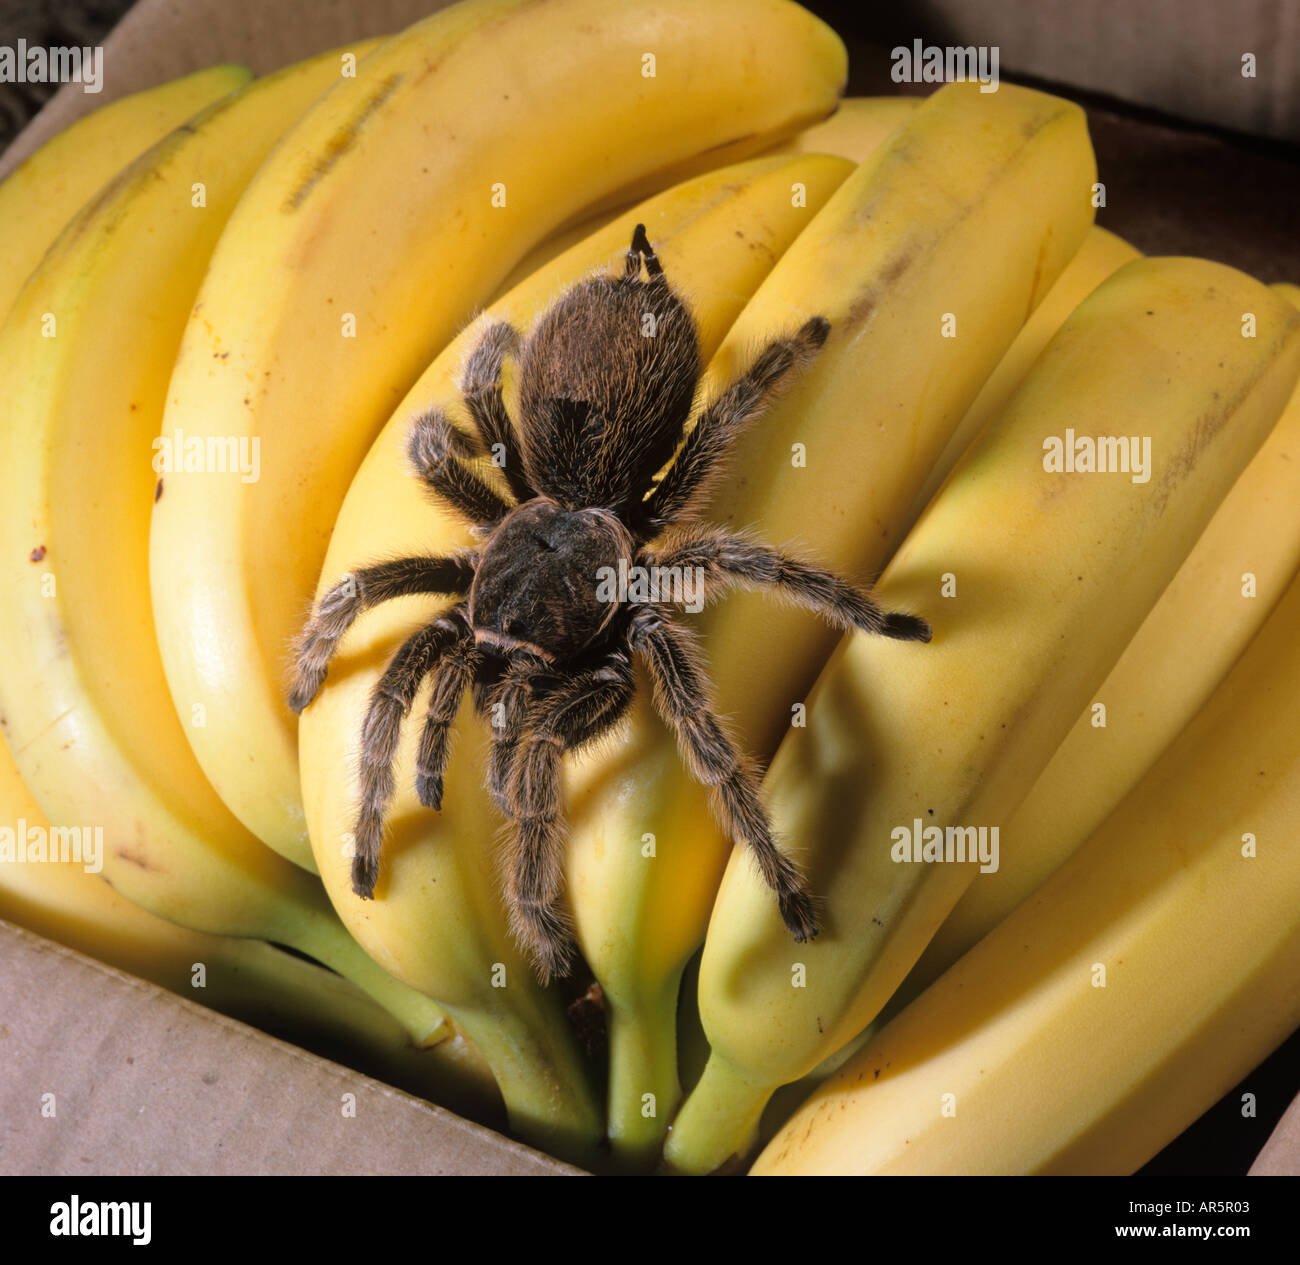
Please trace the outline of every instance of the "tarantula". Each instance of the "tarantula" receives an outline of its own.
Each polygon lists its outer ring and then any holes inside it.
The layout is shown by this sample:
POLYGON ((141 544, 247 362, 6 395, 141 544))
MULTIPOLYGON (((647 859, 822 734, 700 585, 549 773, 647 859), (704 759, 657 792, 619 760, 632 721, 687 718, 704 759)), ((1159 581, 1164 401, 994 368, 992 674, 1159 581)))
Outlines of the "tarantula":
POLYGON ((315 698, 339 640, 362 610, 406 594, 444 594, 457 600, 399 647, 374 689, 361 736, 359 809, 351 880, 358 896, 373 897, 399 730, 423 681, 432 674, 432 690, 418 752, 416 782, 421 805, 439 809, 452 725, 468 688, 479 713, 493 718, 487 787, 513 826, 506 883, 512 931, 544 980, 567 971, 573 936, 562 903, 562 757, 594 741, 617 723, 634 694, 633 655, 642 658, 652 680, 654 702, 692 775, 710 788, 714 814, 733 841, 748 843, 796 941, 817 934, 813 905, 797 869, 775 844, 753 767, 726 736, 708 701, 706 675, 692 637, 671 613, 675 599, 618 601, 596 582, 603 568, 695 568, 709 597, 731 584, 771 586, 837 627, 927 642, 930 626, 916 616, 883 612, 864 591, 823 570, 732 532, 694 524, 694 511, 730 444, 782 381, 817 354, 831 327, 820 315, 764 347, 749 369, 706 406, 682 441, 702 370, 694 320, 637 224, 622 275, 595 276, 572 287, 544 313, 525 340, 508 322, 490 325, 468 359, 460 386, 476 435, 457 430, 441 410, 428 411, 414 422, 407 449, 415 472, 436 499, 458 511, 482 536, 481 548, 443 556, 401 558, 360 569, 326 593, 298 642, 290 705, 299 712, 315 698), (502 369, 506 356, 518 357, 518 426, 503 402, 502 369), (500 470, 511 499, 473 468, 486 451, 500 470))

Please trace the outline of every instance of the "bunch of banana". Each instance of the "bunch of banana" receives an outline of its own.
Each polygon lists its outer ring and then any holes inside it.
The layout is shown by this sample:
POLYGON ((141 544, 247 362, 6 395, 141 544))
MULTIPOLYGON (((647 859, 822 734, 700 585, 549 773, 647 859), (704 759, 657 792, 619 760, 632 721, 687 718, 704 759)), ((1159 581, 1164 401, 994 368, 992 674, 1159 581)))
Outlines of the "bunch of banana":
POLYGON ((316 879, 269 851, 228 813, 194 761, 167 692, 150 613, 147 552, 150 508, 167 484, 153 469, 169 371, 214 241, 241 191, 286 124, 336 78, 349 58, 333 52, 280 72, 216 103, 142 155, 85 207, 58 238, 17 298, 0 335, 0 379, 8 385, 2 428, 6 494, 0 507, 0 642, 5 650, 0 686, 2 725, 24 779, 51 821, 67 828, 87 822, 103 828, 105 876, 123 896, 153 912, 195 930, 271 940, 293 946, 344 973, 399 1018, 417 1045, 440 1040, 449 1030, 438 1006, 384 974, 345 931, 316 879))
MULTIPOLYGON (((516 1130, 546 1143, 534 1120, 543 1110, 511 1087, 522 1071, 535 1080, 549 1067, 572 1131, 584 1130, 593 1147, 603 1132, 603 1112, 577 1093, 583 1069, 553 990, 542 991, 509 936, 492 855, 500 816, 483 788, 484 725, 468 708, 463 712, 438 814, 420 807, 413 788, 417 725, 409 725, 395 765, 396 787, 383 871, 373 901, 363 901, 351 891, 349 841, 354 830, 358 795, 355 747, 375 681, 397 646, 446 601, 435 598, 400 598, 363 613, 343 640, 320 695, 301 717, 302 787, 317 864, 338 911, 359 941, 393 974, 438 999, 483 1051, 503 1088, 516 1130)), ((634 224, 643 222, 673 283, 691 295, 703 351, 710 354, 773 265, 852 170, 851 162, 828 156, 758 159, 695 179, 646 202, 559 257, 469 326, 429 367, 383 430, 350 488, 333 535, 321 580, 321 591, 374 558, 452 549, 471 540, 459 519, 432 503, 410 471, 405 451, 415 416, 436 405, 463 419, 457 377, 486 324, 505 318, 525 330, 564 287, 594 271, 622 267, 634 224)))
MULTIPOLYGON (((980 876, 954 908, 889 1006, 900 1009, 1040 886, 1107 817, 1214 691, 1271 611, 1300 562, 1300 392, 1297 388, 1267 439, 1228 494, 1192 550, 1094 697, 1105 709, 1103 726, 1095 703, 1084 710, 1028 794, 1002 827, 1005 859, 997 872, 980 876)), ((1300 287, 1275 285, 1274 290, 1300 309, 1300 287)))
POLYGON ((1121 268, 1080 305, 1046 348, 999 418, 981 433, 893 559, 878 588, 885 608, 916 611, 935 628, 929 646, 850 636, 823 672, 808 708, 807 727, 790 730, 768 773, 766 789, 778 831, 794 844, 822 906, 824 930, 814 943, 794 945, 766 888, 741 855, 733 856, 714 907, 701 965, 699 1007, 713 1054, 674 1124, 665 1155, 681 1171, 708 1172, 751 1147, 762 1108, 776 1086, 800 1078, 856 1035, 879 1012, 976 873, 964 855, 1023 798, 1283 409, 1300 371, 1300 314, 1256 282, 1228 268, 1195 259, 1138 260, 1121 268), (1147 473, 1064 473, 1050 459, 1066 430, 1083 437, 1135 435, 1147 473), (1256 337, 1242 337, 1243 313, 1253 313, 1256 337))
MULTIPOLYGON (((763 342, 818 313, 830 318, 831 336, 813 364, 776 406, 737 441, 732 464, 744 477, 725 480, 704 512, 707 520, 756 530, 771 544, 799 549, 845 575, 864 580, 882 565, 906 524, 903 517, 950 435, 1034 308, 1089 232, 1093 157, 1081 110, 1059 99, 1008 86, 992 97, 960 83, 939 90, 849 177, 776 265, 714 355, 700 394, 706 399, 740 371, 763 342)), ((713 823, 704 790, 684 771, 673 740, 654 713, 644 683, 624 725, 599 754, 570 762, 567 792, 571 837, 566 873, 581 949, 605 992, 610 1040, 609 1130, 613 1146, 633 1163, 655 1156, 678 1099, 675 1018, 682 968, 701 942, 730 846, 713 823)), ((699 617, 719 710, 733 720, 738 741, 760 757, 770 756, 834 643, 834 633, 814 617, 755 594, 737 593, 699 617)))
POLYGON ((756 149, 832 111, 846 76, 845 51, 833 31, 789 0, 667 0, 627 8, 599 0, 465 0, 395 36, 308 112, 287 135, 246 193, 219 244, 178 356, 165 419, 166 433, 260 444, 261 466, 256 482, 177 474, 155 511, 151 547, 154 612, 171 694, 182 717, 203 706, 209 723, 185 730, 203 769, 227 805, 254 834, 301 865, 312 864, 298 781, 296 721, 285 704, 286 650, 305 616, 342 498, 370 443, 420 372, 530 248, 587 206, 697 154, 718 162, 721 146, 740 139, 756 149), (749 32, 737 56, 738 29, 749 32))
POLYGON ((1245 653, 1201 711, 1107 821, 1036 894, 997 927, 878 1035, 806 1104, 758 1158, 754 1174, 1129 1174, 1144 1164, 1268 1055, 1300 1021, 1300 851, 1294 840, 1300 812, 1300 732, 1295 723, 1295 700, 1300 694, 1300 579, 1298 575, 1245 653))
POLYGON ((167 921, 129 902, 85 865, 53 859, 49 849, 60 847, 60 837, 26 788, 5 742, 0 738, 0 827, 26 839, 44 839, 46 860, 0 861, 0 917, 280 1037, 302 1043, 483 1123, 498 1125, 505 1121, 498 1090, 486 1063, 463 1034, 453 1030, 433 1047, 416 1050, 408 1034, 390 1014, 343 977, 265 942, 196 932, 167 921))
MULTIPOLYGON (((997 415, 1023 379, 1030 366, 1076 307, 1111 273, 1140 254, 1118 236, 1093 225, 1080 248, 1024 326, 953 433, 951 440, 926 480, 926 489, 917 497, 908 521, 915 519, 977 433, 997 415)), ((845 1063, 871 1036, 871 1027, 831 1055, 808 1075, 777 1090, 765 1110, 759 1128, 760 1140, 768 1140, 820 1083, 845 1063)), ((893 1010, 912 983, 911 975, 892 1000, 885 1013, 893 1010)), ((932 942, 932 949, 961 910, 961 902, 932 942)), ((1014 853, 1003 860, 1003 872, 1016 868, 1021 859, 1014 853)), ((924 957, 912 975, 923 970, 924 957)), ((698 1016, 691 1016, 693 1026, 698 1029, 698 1016)), ((701 1030, 698 1038, 707 1046, 701 1030)))
POLYGON ((0 239, 5 243, 0 259, 0 321, 6 315, 21 287, 64 226, 88 199, 131 161, 206 106, 247 84, 252 76, 246 67, 219 65, 121 99, 81 119, 48 142, 0 182, 0 239))

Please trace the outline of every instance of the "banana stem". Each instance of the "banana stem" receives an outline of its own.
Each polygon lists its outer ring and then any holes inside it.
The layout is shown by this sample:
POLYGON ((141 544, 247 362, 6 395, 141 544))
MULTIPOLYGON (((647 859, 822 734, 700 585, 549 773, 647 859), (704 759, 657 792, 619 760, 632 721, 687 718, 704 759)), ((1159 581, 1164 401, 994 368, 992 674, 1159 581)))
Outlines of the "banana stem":
POLYGON ((450 1013, 490 1065, 504 1100, 512 1134, 535 1148, 589 1170, 597 1167, 603 1127, 602 1115, 589 1075, 560 1005, 550 993, 531 993, 523 998, 512 998, 512 1004, 487 1008, 449 1007, 450 1013))
POLYGON ((430 998, 396 979, 371 959, 330 909, 308 913, 291 929, 292 939, 286 938, 285 928, 276 928, 281 941, 325 964, 355 984, 393 1016, 407 1032, 416 1047, 433 1046, 452 1035, 445 1011, 430 998))
POLYGON ((680 975, 678 971, 657 997, 640 1000, 638 1005, 616 1005, 611 998, 607 1015, 609 1052, 608 1135, 615 1163, 620 1170, 643 1171, 653 1168, 658 1160, 664 1135, 681 1098, 677 1058, 676 1021, 680 975))
POLYGON ((688 1097, 673 1125, 664 1152, 666 1172, 699 1175, 713 1172, 731 1160, 746 1158, 755 1145, 761 1115, 775 1088, 746 1076, 730 1062, 712 1053, 698 1084, 688 1097))

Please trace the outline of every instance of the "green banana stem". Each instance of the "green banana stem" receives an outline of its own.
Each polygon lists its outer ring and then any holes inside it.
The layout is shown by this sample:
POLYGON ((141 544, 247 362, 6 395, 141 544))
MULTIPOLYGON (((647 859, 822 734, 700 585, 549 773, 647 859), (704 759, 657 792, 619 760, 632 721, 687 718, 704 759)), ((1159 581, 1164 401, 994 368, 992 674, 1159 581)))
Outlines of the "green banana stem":
POLYGON ((702 1076, 673 1123, 664 1154, 666 1171, 681 1174, 708 1174, 733 1160, 746 1158, 756 1145, 759 1120, 775 1088, 747 1077, 728 1061, 713 1052, 702 1076))
POLYGON ((446 1012, 436 1002, 393 977, 368 956, 331 909, 305 911, 294 927, 277 927, 274 938, 329 966, 360 988, 394 1017, 401 1024, 417 1047, 432 1046, 452 1035, 446 1012))
POLYGON ((636 1005, 611 1005, 607 1011, 609 1055, 608 1136, 617 1168, 636 1171, 651 1169, 657 1164, 665 1133, 681 1099, 676 1036, 676 1018, 681 972, 676 972, 658 995, 636 999, 636 1005))
POLYGON ((505 1103, 512 1134, 535 1148, 589 1170, 597 1168, 604 1123, 591 1079, 561 1006, 550 993, 512 997, 512 1004, 487 1008, 449 1007, 449 1013, 474 1043, 491 1068, 505 1103))

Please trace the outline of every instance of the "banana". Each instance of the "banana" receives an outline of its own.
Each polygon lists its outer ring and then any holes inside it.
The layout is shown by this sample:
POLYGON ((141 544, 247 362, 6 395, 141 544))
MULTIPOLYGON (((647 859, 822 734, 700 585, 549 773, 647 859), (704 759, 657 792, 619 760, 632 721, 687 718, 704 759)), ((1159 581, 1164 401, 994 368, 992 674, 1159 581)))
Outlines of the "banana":
POLYGON ((789 1122, 754 1164, 753 1174, 1132 1174, 1276 1048, 1300 1021, 1300 752, 1294 700, 1300 695, 1300 581, 1297 577, 1233 670, 1202 710, 1105 823, 1048 882, 890 1024, 789 1122))
POLYGON ((999 418, 978 437, 888 567, 878 590, 885 608, 915 611, 935 628, 929 646, 850 636, 824 670, 809 704, 807 727, 790 731, 765 781, 777 827, 806 866, 812 890, 824 901, 823 932, 814 943, 794 945, 767 890, 739 855, 732 858, 712 914, 700 974, 700 1012, 713 1054, 675 1122, 665 1156, 678 1171, 708 1171, 749 1148, 763 1106, 776 1086, 797 1079, 847 1042, 877 1014, 974 876, 972 864, 925 860, 905 848, 916 833, 995 826, 1029 789, 1281 412, 1300 371, 1300 315, 1260 284, 1231 269, 1199 260, 1161 259, 1128 263, 1085 300, 1053 339, 999 418), (1149 474, 1062 473, 1048 467, 1068 428, 1078 437, 1133 434, 1151 442, 1135 454, 1149 474), (1242 337, 1246 313, 1252 314, 1256 337, 1242 337))
POLYGON ((166 689, 150 616, 147 554, 150 505, 167 487, 151 468, 170 366, 214 241, 238 194, 282 129, 341 70, 339 54, 328 54, 260 81, 205 111, 138 159, 72 221, 24 287, 0 335, 0 379, 8 385, 3 425, 5 495, 0 506, 0 642, 7 652, 0 678, 0 721, 24 780, 51 820, 62 827, 90 821, 104 830, 104 874, 123 897, 192 929, 290 944, 348 976, 399 1017, 418 1044, 446 1035, 446 1017, 432 1002, 391 980, 349 938, 316 879, 269 851, 225 810, 194 760, 166 689))
MULTIPOLYGON (((438 999, 481 1049, 496 1074, 516 1132, 552 1151, 594 1147, 604 1125, 553 990, 541 990, 510 938, 492 857, 500 816, 482 786, 483 725, 468 707, 462 714, 439 813, 421 808, 414 791, 415 745, 427 688, 418 697, 394 766, 396 793, 374 901, 363 901, 352 892, 348 850, 359 798, 355 754, 372 687, 398 645, 447 601, 406 597, 375 607, 361 615, 343 640, 320 695, 301 715, 302 792, 319 870, 339 912, 360 942, 397 977, 438 999)), ((525 330, 565 287, 595 269, 622 268, 634 224, 642 221, 667 274, 692 300, 704 354, 711 353, 765 274, 852 169, 850 162, 825 155, 791 159, 763 159, 708 174, 647 202, 557 259, 473 323, 432 363, 382 432, 349 490, 332 537, 320 584, 321 591, 374 558, 444 552, 472 540, 458 518, 431 501, 409 470, 406 451, 412 419, 434 405, 463 418, 456 378, 487 323, 507 318, 525 330)))
POLYGON ((1025 323, 1016 338, 954 430, 944 450, 932 468, 909 512, 908 521, 914 523, 977 434, 1002 410, 1044 348, 1079 304, 1118 268, 1139 257, 1141 253, 1117 235, 1094 225, 1051 289, 1025 323))
MULTIPOLYGON (((1082 112, 1068 102, 1008 86, 993 97, 953 84, 932 96, 876 155, 856 169, 772 270, 715 355, 700 394, 707 400, 742 370, 762 344, 820 312, 832 322, 828 343, 784 398, 737 441, 731 467, 702 516, 710 522, 755 530, 776 547, 792 546, 853 579, 867 577, 883 563, 904 524, 900 519, 954 427, 1089 228, 1093 159, 1082 112), (958 313, 960 337, 943 337, 944 312, 958 313)), ((672 739, 652 711, 644 682, 624 726, 599 757, 571 765, 568 792, 572 836, 566 870, 580 945, 605 994, 611 1054, 609 1107, 611 1144, 633 1164, 656 1153, 678 1098, 675 1018, 682 967, 701 942, 730 846, 713 824, 705 793, 685 772, 672 739)), ((770 755, 833 645, 835 636, 815 616, 774 603, 769 595, 738 593, 700 617, 719 711, 733 720, 738 742, 762 759, 770 755)))
MULTIPOLYGON (((920 99, 907 97, 865 97, 843 99, 831 117, 802 131, 763 152, 763 156, 792 156, 801 154, 824 153, 847 158, 856 163, 862 162, 900 125, 909 118, 920 104, 920 99)), ((492 298, 495 302, 574 245, 630 212, 637 199, 628 198, 623 190, 623 197, 615 208, 584 217, 578 222, 557 231, 536 247, 514 268, 492 298)), ((660 174, 646 196, 663 192, 675 182, 666 180, 660 174)), ((708 169, 718 169, 725 163, 715 160, 708 169)))
POLYGON ((827 119, 806 128, 765 152, 769 155, 828 153, 848 158, 857 163, 865 162, 899 127, 910 121, 924 98, 879 96, 842 99, 835 113, 827 119))
MULTIPOLYGON (((1042 350, 1073 311, 1103 280, 1125 263, 1139 257, 1139 252, 1114 234, 1093 225, 1080 248, 1023 327, 963 417, 929 476, 907 519, 916 519, 976 434, 999 413, 1042 350)), ((764 1111, 759 1130, 760 1141, 767 1142, 821 1083, 834 1073, 866 1043, 873 1031, 896 1006, 908 986, 905 982, 877 1021, 799 1080, 778 1088, 764 1111)), ((1019 859, 1013 854, 1003 863, 1005 868, 1015 867, 1019 859)), ((944 934, 945 923, 931 946, 944 934)), ((948 921, 957 916, 961 902, 948 921)))
MULTIPOLYGON (((1005 860, 996 873, 980 875, 953 909, 890 1004, 890 1012, 900 1009, 1036 890, 1105 819, 1210 696, 1258 630, 1300 564, 1300 390, 1296 389, 1272 432, 1224 500, 1193 549, 1094 697, 1106 707, 1105 727, 1097 727, 1091 704, 1080 716, 1029 793, 1002 827, 1005 860)), ((1272 289, 1300 308, 1300 288, 1276 286, 1272 289)))
POLYGON ((209 725, 186 731, 207 776, 238 818, 265 842, 301 864, 311 864, 297 768, 296 722, 285 703, 286 649, 305 615, 344 492, 375 435, 422 370, 532 245, 589 205, 650 173, 743 136, 754 146, 832 111, 845 77, 845 49, 830 29, 788 0, 665 0, 624 9, 602 0, 470 0, 441 11, 395 38, 325 98, 294 128, 250 188, 222 239, 179 354, 165 421, 168 432, 260 440, 263 465, 258 483, 178 476, 155 511, 152 550, 154 612, 172 697, 182 717, 205 706, 209 725))
POLYGON ((0 260, 0 321, 6 315, 22 285, 73 214, 122 168, 184 121, 218 99, 246 85, 253 75, 246 67, 221 64, 120 99, 77 121, 44 145, 0 182, 0 238, 5 244, 0 260))
MULTIPOLYGON (((264 942, 206 934, 182 928, 130 903, 83 865, 50 859, 18 861, 5 856, 0 862, 0 917, 45 937, 230 1016, 301 1044, 496 1128, 504 1121, 500 1097, 486 1063, 462 1034, 452 1032, 431 1048, 415 1050, 406 1031, 383 1009, 343 977, 264 942)), ((5 742, 0 737, 0 826, 16 849, 19 839, 57 841, 50 823, 24 785, 5 742)))

